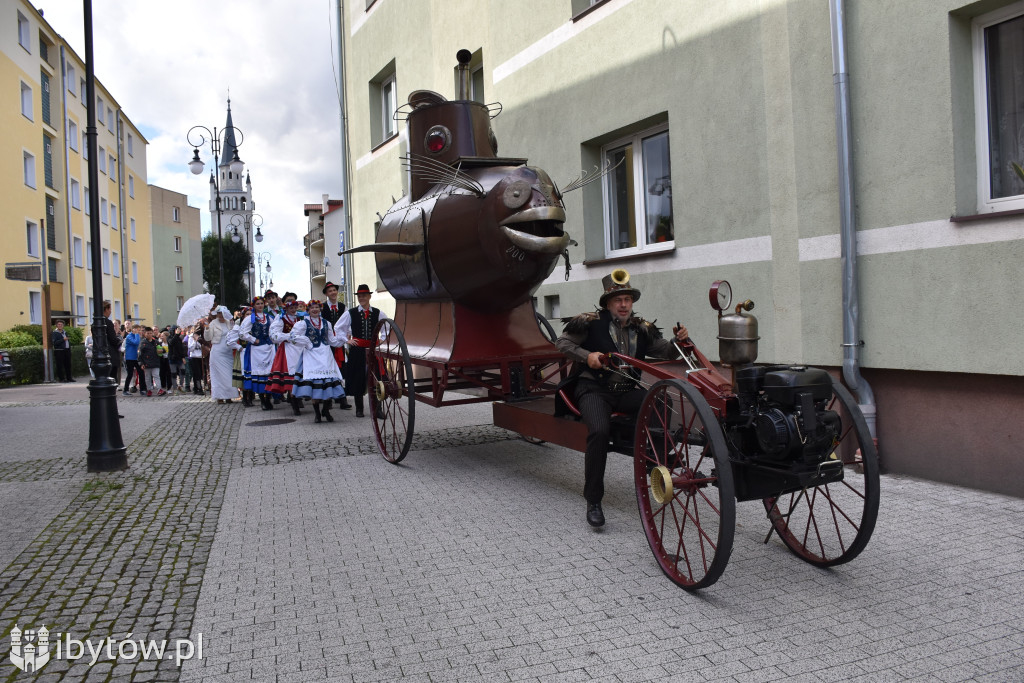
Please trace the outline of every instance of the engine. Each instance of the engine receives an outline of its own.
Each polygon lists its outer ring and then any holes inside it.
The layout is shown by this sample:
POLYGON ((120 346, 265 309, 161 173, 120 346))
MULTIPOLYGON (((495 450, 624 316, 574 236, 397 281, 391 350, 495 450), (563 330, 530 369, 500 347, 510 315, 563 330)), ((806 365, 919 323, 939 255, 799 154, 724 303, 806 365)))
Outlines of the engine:
POLYGON ((745 457, 768 464, 797 464, 816 465, 829 458, 840 434, 841 422, 839 414, 826 408, 833 395, 830 375, 822 369, 797 366, 747 366, 736 370, 736 389, 740 410, 730 430, 735 445, 745 457))

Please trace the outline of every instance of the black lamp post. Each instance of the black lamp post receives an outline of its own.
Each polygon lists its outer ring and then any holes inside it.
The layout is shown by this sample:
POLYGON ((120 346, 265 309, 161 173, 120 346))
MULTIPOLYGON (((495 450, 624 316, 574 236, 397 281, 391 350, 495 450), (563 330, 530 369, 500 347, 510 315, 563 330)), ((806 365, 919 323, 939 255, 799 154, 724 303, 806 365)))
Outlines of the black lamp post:
MULTIPOLYGON (((232 218, 230 222, 232 226, 231 235, 232 241, 236 243, 240 242, 243 232, 246 238, 246 248, 251 249, 251 243, 249 240, 249 234, 255 225, 255 232, 254 239, 257 243, 262 242, 263 238, 260 228, 263 223, 263 217, 257 213, 249 214, 235 214, 232 218)), ((254 283, 254 279, 252 271, 252 257, 250 252, 250 260, 249 279, 248 286, 250 299, 258 293, 253 292, 254 283)))
POLYGON ((116 395, 118 389, 111 376, 111 361, 107 341, 107 325, 112 325, 103 314, 103 289, 102 270, 99 266, 101 257, 101 239, 100 216, 97 209, 100 205, 98 171, 97 127, 91 0, 83 0, 86 78, 87 125, 86 133, 88 152, 89 201, 93 208, 90 215, 91 250, 94 267, 92 271, 93 308, 92 333, 94 342, 92 367, 95 377, 89 382, 90 407, 89 444, 87 450, 87 471, 100 472, 128 469, 128 464, 119 422, 116 395))
MULTIPOLYGON (((253 255, 255 260, 251 260, 250 265, 250 273, 255 269, 259 274, 260 295, 265 291, 264 286, 264 262, 265 264, 266 280, 270 283, 268 286, 272 287, 271 270, 270 260, 271 256, 270 252, 258 252, 253 255)), ((261 236, 257 234, 257 241, 260 241, 261 236)))
MULTIPOLYGON (((211 130, 204 126, 198 125, 192 127, 187 134, 187 142, 194 147, 194 156, 188 165, 193 174, 198 175, 203 172, 204 164, 199 155, 199 148, 209 142, 215 162, 219 158, 221 147, 221 138, 231 134, 233 139, 236 134, 238 139, 234 144, 236 148, 233 152, 233 157, 229 164, 229 170, 235 174, 240 174, 244 166, 237 153, 237 146, 241 144, 244 137, 241 131, 232 125, 219 130, 215 127, 211 130)), ((221 219, 221 200, 218 175, 216 168, 211 174, 210 184, 215 188, 215 201, 217 216, 219 273, 220 286, 219 299, 220 304, 226 304, 223 258, 223 239, 221 219)))

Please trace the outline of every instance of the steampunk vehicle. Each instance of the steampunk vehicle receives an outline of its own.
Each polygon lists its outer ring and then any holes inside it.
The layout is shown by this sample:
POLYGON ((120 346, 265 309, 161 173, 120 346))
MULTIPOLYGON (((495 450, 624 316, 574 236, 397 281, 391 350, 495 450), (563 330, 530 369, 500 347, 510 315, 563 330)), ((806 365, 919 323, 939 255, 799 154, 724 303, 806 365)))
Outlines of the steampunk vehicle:
MULTIPOLYGON (((488 107, 467 98, 469 52, 459 51, 463 84, 456 102, 425 91, 412 93, 408 106, 410 193, 392 206, 382 218, 375 243, 350 250, 375 252, 379 276, 397 302, 394 321, 381 321, 367 359, 374 431, 381 454, 395 464, 407 455, 414 435, 416 402, 438 407, 492 401, 494 425, 583 452, 587 430, 580 421, 555 415, 556 396, 578 415, 566 388, 570 362, 553 347, 551 327, 535 311, 530 298, 567 249, 562 194, 542 169, 528 166, 525 159, 498 157, 488 107)), ((689 339, 678 347, 680 359, 648 363, 614 353, 607 357, 608 367, 648 389, 638 416, 614 415, 610 449, 632 456, 637 500, 644 531, 657 562, 669 579, 689 591, 711 585, 722 575, 733 547, 736 502, 761 500, 769 525, 767 542, 774 533, 799 558, 823 568, 852 560, 864 549, 873 531, 879 503, 879 477, 876 451, 864 419, 850 393, 825 370, 803 366, 755 365, 758 335, 751 300, 731 308, 731 289, 727 281, 713 283, 709 301, 719 316, 719 356, 732 373, 727 379, 689 339)), ((626 270, 612 274, 620 285, 629 281, 626 270)))

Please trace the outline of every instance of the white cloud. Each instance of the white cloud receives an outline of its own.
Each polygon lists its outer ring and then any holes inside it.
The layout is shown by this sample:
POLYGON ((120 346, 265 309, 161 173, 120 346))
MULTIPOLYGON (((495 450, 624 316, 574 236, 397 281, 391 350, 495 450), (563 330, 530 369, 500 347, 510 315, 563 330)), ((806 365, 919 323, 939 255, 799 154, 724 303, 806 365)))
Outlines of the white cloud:
MULTIPOLYGON (((256 248, 271 251, 276 290, 308 291, 308 263, 302 253, 306 222, 302 204, 320 202, 323 192, 340 198, 340 124, 335 72, 337 32, 336 0, 261 0, 257 2, 234 0, 178 0, 174 3, 131 0, 106 0, 92 4, 96 74, 134 124, 147 136, 148 182, 189 195, 190 205, 200 207, 204 229, 209 229, 209 174, 212 160, 209 145, 199 151, 206 164, 206 173, 193 177, 186 165, 193 152, 185 137, 192 125, 223 128, 229 88, 234 123, 245 135, 238 151, 251 177, 257 212, 263 216, 265 240, 256 248)), ((84 58, 82 0, 52 0, 42 5, 47 22, 84 58)))

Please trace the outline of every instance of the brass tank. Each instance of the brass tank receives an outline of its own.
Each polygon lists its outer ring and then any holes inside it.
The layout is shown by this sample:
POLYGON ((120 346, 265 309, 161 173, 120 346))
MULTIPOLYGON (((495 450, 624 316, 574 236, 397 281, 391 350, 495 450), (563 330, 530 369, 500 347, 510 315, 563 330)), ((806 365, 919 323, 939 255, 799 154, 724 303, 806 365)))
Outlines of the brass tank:
POLYGON ((758 353, 758 322, 755 316, 746 313, 754 308, 754 301, 747 300, 736 306, 734 313, 720 316, 719 321, 719 350, 720 362, 727 365, 736 366, 752 363, 756 360, 758 353))

